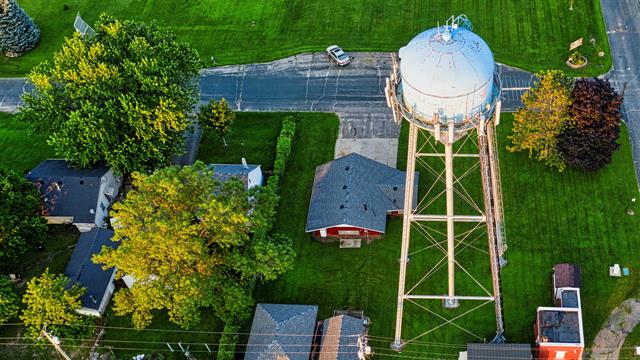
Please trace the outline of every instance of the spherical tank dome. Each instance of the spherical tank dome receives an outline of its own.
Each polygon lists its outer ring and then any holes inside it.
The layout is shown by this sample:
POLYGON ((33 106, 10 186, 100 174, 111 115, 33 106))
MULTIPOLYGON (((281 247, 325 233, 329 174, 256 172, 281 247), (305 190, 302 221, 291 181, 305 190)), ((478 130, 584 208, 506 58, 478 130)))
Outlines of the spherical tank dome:
POLYGON ((399 51, 403 102, 410 109, 430 119, 437 111, 443 118, 453 118, 457 121, 466 116, 475 113, 492 101, 493 81, 495 62, 490 48, 482 38, 466 28, 446 26, 427 30, 418 35, 399 51))

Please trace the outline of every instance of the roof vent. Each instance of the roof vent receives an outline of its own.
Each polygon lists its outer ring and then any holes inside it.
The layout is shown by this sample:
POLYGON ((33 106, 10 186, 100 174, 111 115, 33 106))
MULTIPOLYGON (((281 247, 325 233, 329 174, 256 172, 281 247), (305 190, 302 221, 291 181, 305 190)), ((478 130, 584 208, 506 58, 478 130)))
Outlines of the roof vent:
POLYGON ((79 182, 81 186, 82 185, 84 184, 84 180, 80 180, 79 182))
POLYGON ((93 209, 89 209, 89 213, 91 214, 95 214, 95 210, 93 209))
POLYGON ((91 300, 94 304, 97 304, 97 299, 94 299, 96 298, 92 295, 89 296, 91 300))
POLYGON ((397 191, 398 189, 398 187, 397 186, 393 186, 393 191, 397 191))
POLYGON ((347 189, 347 185, 343 185, 343 189, 347 189))
POLYGON ((345 171, 347 171, 351 168, 348 166, 347 166, 345 167, 345 171))
POLYGON ((367 204, 363 204, 364 210, 365 211, 369 210, 368 209, 367 204))
POLYGON ((344 209, 344 204, 341 204, 340 207, 340 209, 344 209))

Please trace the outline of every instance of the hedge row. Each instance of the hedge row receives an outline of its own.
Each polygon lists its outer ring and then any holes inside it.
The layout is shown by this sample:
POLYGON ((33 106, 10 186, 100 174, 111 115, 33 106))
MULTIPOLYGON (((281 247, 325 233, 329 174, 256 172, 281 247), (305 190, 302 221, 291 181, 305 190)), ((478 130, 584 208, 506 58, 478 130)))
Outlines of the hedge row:
MULTIPOLYGON (((278 195, 278 189, 280 178, 284 173, 287 162, 291 153, 293 141, 296 129, 295 122, 291 116, 286 116, 282 122, 282 128, 276 144, 276 152, 273 169, 273 175, 268 178, 267 186, 257 188, 256 192, 253 196, 255 202, 255 206, 253 210, 253 237, 267 237, 274 225, 277 206, 279 200, 278 195)), ((219 342, 219 346, 217 356, 217 360, 234 360, 236 348, 239 339, 238 334, 240 327, 237 321, 228 321, 225 326, 219 342)))
POLYGON ((295 122, 292 116, 286 116, 282 122, 282 128, 277 141, 276 152, 273 169, 273 175, 268 179, 267 183, 277 194, 280 177, 284 174, 285 168, 291 152, 296 128, 295 122))

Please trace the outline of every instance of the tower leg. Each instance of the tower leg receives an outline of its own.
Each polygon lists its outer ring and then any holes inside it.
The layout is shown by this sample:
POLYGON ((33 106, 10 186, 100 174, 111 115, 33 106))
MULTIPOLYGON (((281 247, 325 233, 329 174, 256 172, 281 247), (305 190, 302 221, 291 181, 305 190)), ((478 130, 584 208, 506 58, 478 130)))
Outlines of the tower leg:
POLYGON ((453 160, 453 123, 449 124, 449 140, 445 144, 445 177, 447 228, 447 253, 448 275, 448 295, 450 298, 444 300, 443 305, 446 308, 457 308, 459 304, 458 300, 454 298, 455 294, 455 240, 454 217, 454 183, 453 160))
POLYGON ((416 146, 418 130, 417 126, 410 124, 408 144, 407 166, 406 173, 404 201, 402 239, 400 259, 399 283, 398 287, 397 308, 396 321, 395 338, 391 345, 392 349, 399 351, 404 347, 404 343, 401 339, 402 332, 403 312, 403 305, 405 293, 406 265, 407 267, 410 236, 411 225, 413 210, 413 192, 415 177, 416 146))

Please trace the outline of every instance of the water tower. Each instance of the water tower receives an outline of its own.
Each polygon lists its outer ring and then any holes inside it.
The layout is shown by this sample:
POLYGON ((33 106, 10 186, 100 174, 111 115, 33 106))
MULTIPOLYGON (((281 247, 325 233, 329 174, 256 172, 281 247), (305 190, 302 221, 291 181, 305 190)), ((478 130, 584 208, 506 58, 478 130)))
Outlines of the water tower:
MULTIPOLYGON (((467 301, 494 302, 497 328, 496 339, 502 339, 504 330, 500 289, 500 267, 505 248, 499 170, 495 139, 495 125, 499 124, 500 108, 500 82, 492 52, 484 40, 472 31, 472 26, 465 15, 456 18, 452 17, 443 25, 420 33, 399 51, 399 67, 394 57, 394 66, 385 90, 388 104, 392 109, 395 121, 399 124, 404 118, 409 124, 407 165, 397 306, 396 331, 392 348, 400 351, 408 340, 402 340, 403 311, 405 302, 409 301, 435 315, 421 302, 439 300, 445 308, 452 309, 467 301), (420 282, 424 281, 435 271, 446 266, 448 287, 438 294, 420 294, 418 284, 407 284, 407 266, 410 255, 409 250, 413 228, 426 226, 435 222, 446 224, 446 231, 442 231, 443 241, 433 243, 444 255, 440 263, 432 268, 425 268, 420 282), (455 273, 463 271, 473 277, 456 259, 456 250, 468 235, 456 232, 456 223, 475 223, 486 232, 488 240, 487 254, 492 286, 483 287, 480 281, 476 281, 485 292, 481 294, 457 294, 455 273), (435 180, 445 187, 438 195, 421 194, 417 208, 412 208, 416 163, 425 165, 429 158, 440 158, 444 168, 440 174, 433 172, 435 180), (480 171, 483 204, 475 207, 477 213, 458 213, 453 200, 459 196, 465 199, 461 178, 471 170, 480 171), (453 160, 458 158, 475 159, 475 168, 455 176, 453 160), (420 135, 440 144, 437 151, 426 152, 420 140, 420 135), (474 151, 467 153, 469 146, 463 146, 454 154, 454 142, 470 139, 475 144, 474 151), (421 204, 444 200, 439 213, 429 212, 421 204)), ((437 315, 450 325, 453 320, 437 315)))

